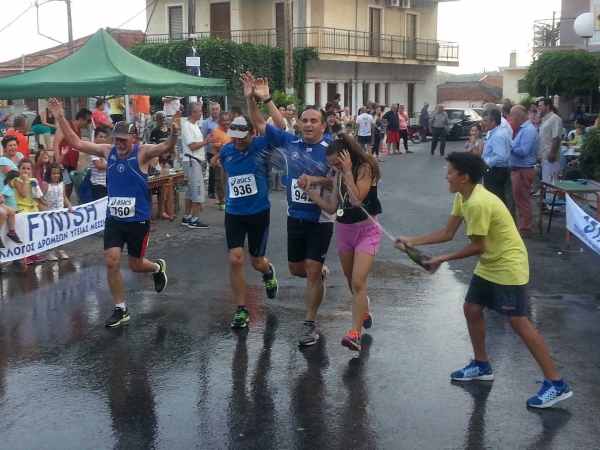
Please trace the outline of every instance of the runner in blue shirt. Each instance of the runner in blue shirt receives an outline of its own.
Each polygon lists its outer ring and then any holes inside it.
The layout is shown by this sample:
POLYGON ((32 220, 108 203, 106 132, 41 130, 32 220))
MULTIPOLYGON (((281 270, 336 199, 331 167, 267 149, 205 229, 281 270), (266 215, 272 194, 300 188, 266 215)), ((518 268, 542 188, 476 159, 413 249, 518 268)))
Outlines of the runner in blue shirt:
POLYGON ((324 284, 328 271, 324 264, 333 232, 333 216, 321 210, 303 190, 308 185, 312 186, 322 198, 329 198, 332 187, 332 181, 328 176, 331 170, 325 153, 328 143, 323 137, 326 122, 324 113, 315 107, 307 107, 300 118, 301 137, 267 124, 259 110, 255 98, 257 97, 267 106, 271 117, 276 125, 283 119, 270 97, 267 79, 255 79, 248 71, 241 79, 246 97, 251 120, 259 134, 264 135, 268 143, 284 150, 288 167, 286 192, 288 203, 287 229, 288 233, 288 265, 292 275, 307 279, 306 295, 307 315, 302 327, 298 345, 303 346, 314 345, 319 337, 316 326, 315 319, 325 291, 324 284))
POLYGON ((251 266, 262 274, 268 298, 274 299, 278 292, 278 284, 275 275, 275 269, 264 256, 269 233, 270 215, 269 186, 269 167, 267 155, 269 147, 267 139, 263 137, 253 137, 254 129, 251 122, 243 115, 233 120, 227 133, 232 142, 222 147, 220 154, 220 162, 227 174, 227 185, 225 215, 225 227, 230 265, 230 280, 234 293, 237 309, 231 325, 232 328, 245 328, 249 320, 249 312, 245 302, 246 294, 246 280, 244 268, 244 244, 247 235, 251 266))
POLYGON ((105 158, 108 164, 107 171, 108 207, 104 233, 104 246, 107 270, 107 280, 115 302, 115 310, 104 326, 112 328, 130 323, 130 316, 126 304, 122 277, 120 271, 121 254, 126 243, 129 257, 129 266, 134 273, 152 273, 156 292, 162 292, 167 286, 166 263, 162 258, 152 262, 144 258, 150 230, 151 206, 148 190, 148 169, 150 161, 154 158, 174 150, 180 130, 181 113, 177 113, 173 116, 170 136, 163 142, 159 144, 134 145, 135 126, 127 122, 116 122, 112 135, 116 145, 104 144, 97 144, 81 140, 74 132, 65 118, 61 103, 55 99, 49 99, 49 106, 66 140, 71 147, 87 154, 105 158))

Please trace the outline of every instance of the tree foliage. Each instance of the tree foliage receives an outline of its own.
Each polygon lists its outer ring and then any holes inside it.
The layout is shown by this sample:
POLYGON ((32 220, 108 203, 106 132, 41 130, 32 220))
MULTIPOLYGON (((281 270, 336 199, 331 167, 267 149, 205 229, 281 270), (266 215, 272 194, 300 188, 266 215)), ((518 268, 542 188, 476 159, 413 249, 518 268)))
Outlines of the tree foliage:
POLYGON ((600 58, 595 54, 578 51, 564 50, 556 50, 540 54, 530 67, 525 78, 526 89, 532 96, 545 96, 547 92, 551 95, 559 95, 587 90, 597 90, 599 85, 600 58))
POLYGON ((585 139, 582 145, 580 159, 579 157, 580 165, 579 167, 581 172, 585 177, 594 179, 600 181, 600 129, 594 128, 588 131, 585 139))
MULTIPOLYGON (((302 111, 303 105, 298 96, 295 92, 291 94, 287 94, 283 91, 279 91, 275 90, 270 92, 272 100, 274 105, 284 105, 288 106, 292 104, 296 106, 296 111, 302 111)), ((261 103, 259 107, 262 113, 268 116, 268 110, 267 106, 261 103)))
MULTIPOLYGON (((229 40, 217 39, 202 39, 197 42, 197 54, 201 59, 201 75, 205 77, 226 79, 227 89, 230 94, 240 91, 239 77, 243 73, 250 70, 256 76, 269 78, 269 83, 274 90, 284 90, 285 79, 284 49, 279 47, 257 46, 247 43, 238 44, 229 40)), ((141 44, 130 48, 131 53, 145 60, 166 68, 186 73, 185 59, 188 53, 189 45, 188 41, 176 41, 169 43, 141 44)), ((318 59, 318 54, 313 48, 295 48, 294 53, 294 87, 299 96, 303 95, 304 85, 306 81, 306 64, 309 60, 318 59)))

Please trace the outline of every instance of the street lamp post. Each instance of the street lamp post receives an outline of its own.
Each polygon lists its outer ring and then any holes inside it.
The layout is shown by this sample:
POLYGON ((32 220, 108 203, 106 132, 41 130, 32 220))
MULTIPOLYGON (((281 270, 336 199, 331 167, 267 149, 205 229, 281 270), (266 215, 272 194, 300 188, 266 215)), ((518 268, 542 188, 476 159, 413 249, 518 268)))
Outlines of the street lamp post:
POLYGON ((590 12, 579 15, 574 22, 574 30, 578 36, 584 39, 584 48, 587 49, 589 41, 589 38, 593 37, 595 30, 595 18, 593 13, 590 12))

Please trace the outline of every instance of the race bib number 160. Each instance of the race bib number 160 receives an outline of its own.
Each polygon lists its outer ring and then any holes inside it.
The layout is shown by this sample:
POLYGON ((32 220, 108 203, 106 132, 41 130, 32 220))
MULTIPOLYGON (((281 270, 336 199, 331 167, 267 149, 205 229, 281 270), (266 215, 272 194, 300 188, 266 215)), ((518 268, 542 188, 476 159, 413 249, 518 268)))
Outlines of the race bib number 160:
POLYGON ((135 216, 135 207, 136 199, 127 197, 111 197, 108 202, 108 206, 109 210, 111 216, 119 218, 130 218, 135 216))

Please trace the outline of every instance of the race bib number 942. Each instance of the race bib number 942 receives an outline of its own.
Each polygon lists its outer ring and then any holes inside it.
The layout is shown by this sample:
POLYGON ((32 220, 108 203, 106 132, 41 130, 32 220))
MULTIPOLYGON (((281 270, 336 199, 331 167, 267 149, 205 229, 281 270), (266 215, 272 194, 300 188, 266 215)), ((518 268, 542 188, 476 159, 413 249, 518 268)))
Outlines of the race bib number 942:
POLYGON ((119 218, 131 218, 135 216, 135 209, 136 199, 127 197, 111 197, 108 202, 108 206, 109 210, 111 216, 119 218))
MULTIPOLYGON (((299 203, 310 204, 314 204, 313 200, 298 186, 298 179, 292 179, 292 190, 291 194, 292 198, 292 201, 299 203)), ((320 189, 316 186, 312 187, 313 191, 320 189)))
POLYGON ((229 194, 230 198, 238 198, 245 197, 257 194, 257 189, 256 180, 254 174, 247 174, 249 175, 232 176, 228 178, 229 188, 229 194))

